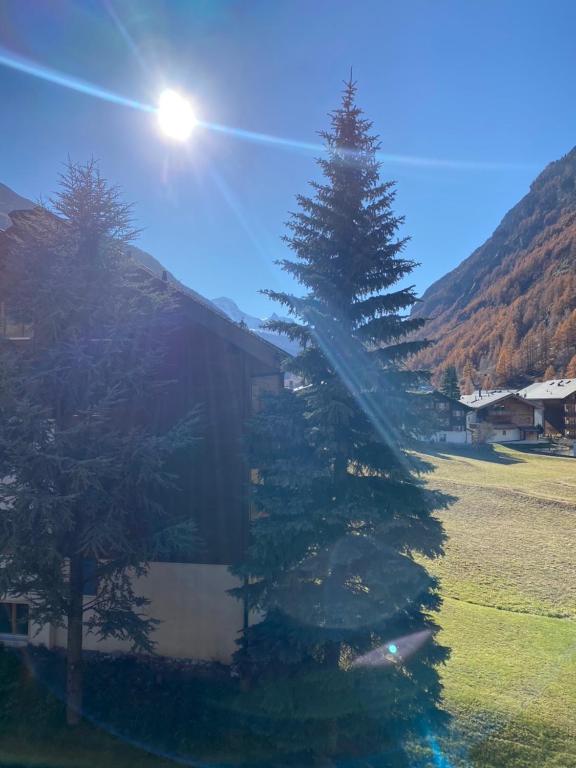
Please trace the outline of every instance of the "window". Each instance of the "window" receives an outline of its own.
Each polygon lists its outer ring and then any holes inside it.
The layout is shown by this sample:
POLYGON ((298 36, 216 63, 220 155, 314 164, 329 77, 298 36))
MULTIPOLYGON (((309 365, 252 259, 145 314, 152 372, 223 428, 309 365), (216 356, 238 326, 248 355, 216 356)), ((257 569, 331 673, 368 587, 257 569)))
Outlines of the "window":
POLYGON ((2 602, 0 605, 0 634, 9 635, 27 636, 29 631, 29 605, 22 603, 14 603, 2 602))
POLYGON ((12 316, 6 308, 4 302, 0 302, 0 337, 13 340, 20 340, 31 339, 33 336, 33 325, 29 322, 17 319, 12 316))

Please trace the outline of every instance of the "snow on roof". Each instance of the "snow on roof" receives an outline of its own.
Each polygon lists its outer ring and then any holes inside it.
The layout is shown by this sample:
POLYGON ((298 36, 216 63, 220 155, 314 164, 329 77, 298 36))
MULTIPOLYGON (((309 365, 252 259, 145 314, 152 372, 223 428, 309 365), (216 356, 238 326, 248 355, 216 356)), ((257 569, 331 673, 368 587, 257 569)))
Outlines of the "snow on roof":
POLYGON ((516 392, 513 390, 506 390, 499 389, 495 390, 482 390, 473 392, 471 395, 463 395, 459 401, 472 408, 478 409, 495 403, 511 396, 515 396, 516 392))
POLYGON ((566 379, 555 379, 542 382, 536 382, 519 391, 519 395, 530 400, 540 400, 563 399, 576 392, 576 378, 566 379))

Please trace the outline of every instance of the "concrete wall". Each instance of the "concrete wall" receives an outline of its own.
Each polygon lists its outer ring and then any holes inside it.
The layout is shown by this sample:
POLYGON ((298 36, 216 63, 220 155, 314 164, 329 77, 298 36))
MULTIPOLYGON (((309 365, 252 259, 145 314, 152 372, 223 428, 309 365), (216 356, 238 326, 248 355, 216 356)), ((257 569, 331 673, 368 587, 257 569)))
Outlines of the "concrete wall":
MULTIPOLYGON (((236 648, 235 641, 243 625, 243 602, 227 594, 227 590, 239 586, 240 582, 228 572, 227 565, 153 563, 147 577, 135 581, 136 592, 152 600, 146 613, 162 622, 151 636, 156 642, 156 652, 160 655, 178 658, 219 661, 225 663, 229 662, 236 648)), ((66 634, 63 629, 43 627, 39 635, 33 636, 36 628, 31 628, 31 642, 49 647, 66 647, 66 634)), ((105 652, 130 651, 130 643, 113 639, 99 640, 93 635, 86 635, 84 649, 105 652)))

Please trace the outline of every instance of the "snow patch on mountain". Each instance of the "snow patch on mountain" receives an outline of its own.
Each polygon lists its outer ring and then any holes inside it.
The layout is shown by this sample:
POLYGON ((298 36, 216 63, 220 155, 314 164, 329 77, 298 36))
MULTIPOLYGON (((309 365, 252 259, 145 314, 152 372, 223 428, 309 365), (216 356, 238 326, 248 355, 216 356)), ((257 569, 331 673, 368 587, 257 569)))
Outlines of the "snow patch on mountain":
POLYGON ((282 335, 269 330, 263 327, 268 320, 289 320, 274 313, 268 317, 260 318, 249 314, 245 312, 237 305, 235 301, 227 297, 213 298, 211 302, 235 322, 244 324, 251 330, 266 340, 285 350, 290 354, 297 354, 299 347, 297 343, 282 335))

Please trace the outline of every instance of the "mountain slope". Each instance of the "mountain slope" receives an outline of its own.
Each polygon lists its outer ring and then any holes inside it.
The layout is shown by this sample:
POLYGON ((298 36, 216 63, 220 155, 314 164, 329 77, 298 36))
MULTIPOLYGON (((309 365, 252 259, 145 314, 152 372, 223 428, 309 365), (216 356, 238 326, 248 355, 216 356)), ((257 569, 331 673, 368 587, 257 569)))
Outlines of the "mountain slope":
MULTIPOLYGON (((171 273, 152 255, 133 245, 128 245, 127 251, 131 258, 155 274, 161 276, 164 272, 170 282, 176 284, 187 293, 191 294, 198 300, 210 306, 214 310, 221 311, 208 300, 182 283, 171 273)), ((7 229, 11 223, 9 215, 12 211, 32 209, 36 206, 33 202, 19 195, 4 184, 0 184, 0 230, 7 229)))
POLYGON ((269 319, 280 319, 275 313, 268 318, 259 318, 248 314, 241 310, 233 300, 227 297, 212 298, 212 304, 222 311, 232 320, 239 323, 243 323, 250 329, 266 340, 283 349, 290 354, 296 354, 298 350, 298 344, 279 334, 265 329, 262 325, 269 319))
MULTIPOLYGON (((143 250, 130 244, 127 250, 131 258, 155 274, 161 276, 165 274, 170 283, 178 285, 185 293, 190 294, 198 301, 207 305, 213 310, 230 318, 237 323, 242 322, 261 337, 290 353, 294 353, 296 349, 295 343, 278 334, 262 329, 263 320, 245 313, 241 311, 233 300, 223 297, 212 302, 181 282, 160 263, 155 257, 143 250)), ((33 202, 19 195, 8 187, 0 183, 0 231, 10 227, 11 222, 9 214, 17 210, 28 210, 36 207, 33 202)))
POLYGON ((423 333, 437 342, 419 355, 413 363, 437 370, 454 363, 461 372, 468 359, 476 371, 489 374, 495 383, 525 381, 545 374, 576 375, 576 218, 576 147, 561 159, 550 164, 534 181, 528 194, 508 212, 491 237, 455 269, 432 285, 412 313, 417 316, 430 318, 423 333))
POLYGON ((34 203, 27 199, 22 197, 5 185, 0 182, 0 229, 5 229, 11 224, 8 215, 11 211, 18 210, 27 210, 34 207, 34 203))

